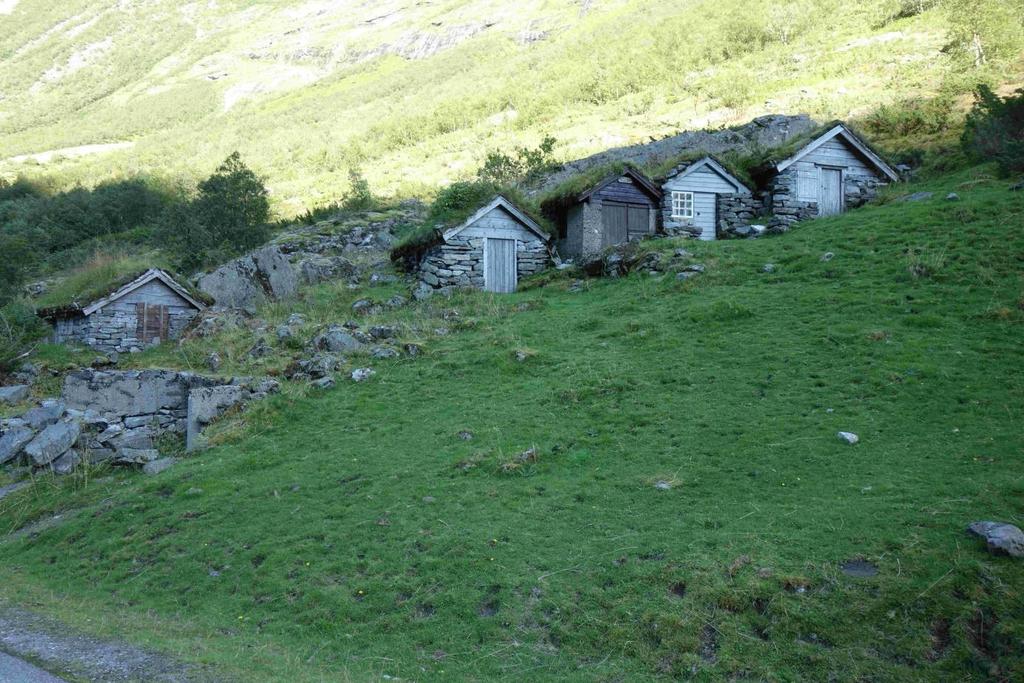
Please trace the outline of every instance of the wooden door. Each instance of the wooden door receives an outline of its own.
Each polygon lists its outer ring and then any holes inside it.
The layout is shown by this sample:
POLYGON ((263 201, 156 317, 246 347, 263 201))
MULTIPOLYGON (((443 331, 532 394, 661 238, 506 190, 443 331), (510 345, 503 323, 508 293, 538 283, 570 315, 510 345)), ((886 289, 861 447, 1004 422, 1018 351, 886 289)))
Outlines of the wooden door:
POLYGON ((169 308, 165 305, 157 305, 140 302, 136 304, 137 321, 136 338, 143 344, 166 341, 169 337, 169 308))
POLYGON ((639 205, 628 205, 627 212, 628 221, 627 234, 629 240, 638 239, 651 233, 650 218, 650 210, 647 206, 639 205))
POLYGON ((484 272, 485 278, 485 290, 498 293, 510 293, 516 291, 517 275, 516 240, 510 239, 487 238, 485 244, 484 272))
POLYGON ((609 202, 604 202, 602 206, 603 238, 603 247, 613 246, 624 243, 628 240, 629 213, 627 205, 609 202))
POLYGON ((699 237, 702 240, 716 240, 717 209, 717 194, 705 192, 694 193, 694 225, 702 230, 699 237))
POLYGON ((819 171, 819 183, 818 212, 820 216, 829 216, 841 213, 843 206, 843 194, 842 173, 841 169, 821 167, 819 171))

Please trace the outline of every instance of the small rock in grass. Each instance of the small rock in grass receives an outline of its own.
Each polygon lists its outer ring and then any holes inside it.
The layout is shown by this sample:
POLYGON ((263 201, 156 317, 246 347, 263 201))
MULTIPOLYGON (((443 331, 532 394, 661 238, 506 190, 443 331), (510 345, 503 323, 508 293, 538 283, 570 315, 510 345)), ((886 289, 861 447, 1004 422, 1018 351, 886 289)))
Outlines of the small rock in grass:
POLYGON ((676 279, 680 281, 684 281, 695 277, 699 274, 695 272, 691 272, 683 271, 685 272, 680 272, 676 274, 676 279))
POLYGON ((404 297, 400 295, 396 295, 387 300, 386 305, 390 308, 398 308, 404 306, 408 303, 408 300, 404 297))
POLYGON ((673 487, 670 483, 664 480, 660 480, 654 483, 654 487, 659 490, 669 490, 673 487))
POLYGON ((273 354, 273 350, 267 343, 265 339, 261 338, 249 349, 247 354, 249 358, 256 359, 264 358, 273 354))
POLYGON ((960 201, 960 196, 956 193, 955 192, 951 192, 945 197, 946 201, 957 202, 955 201, 960 201))
POLYGON ((1016 526, 1006 523, 990 521, 978 521, 970 524, 967 528, 968 533, 985 540, 990 553, 997 555, 1006 555, 1016 558, 1024 558, 1024 533, 1016 526))
POLYGON ((397 333, 397 329, 393 326, 379 325, 370 328, 369 333, 371 337, 378 340, 383 339, 391 339, 395 337, 397 333))
POLYGON ((681 248, 675 250, 673 255, 677 258, 689 258, 694 255, 686 249, 681 248))
POLYGON ((925 201, 932 198, 934 193, 930 192, 917 192, 906 196, 901 200, 904 202, 916 202, 925 201))
POLYGON ((159 474, 173 466, 178 461, 174 458, 168 457, 152 461, 145 464, 142 469, 144 473, 151 476, 159 474))
POLYGON ((203 489, 196 487, 192 487, 185 491, 185 496, 198 496, 203 494, 203 489))
POLYGON ((314 381, 310 383, 313 387, 322 390, 332 389, 335 385, 335 380, 331 377, 323 377, 314 381))
POLYGON ((218 372, 222 364, 221 356, 216 352, 212 352, 207 357, 205 361, 206 366, 209 370, 209 371, 214 373, 218 372))
POLYGON ((826 252, 821 256, 820 261, 824 262, 828 262, 832 260, 836 255, 832 252, 826 252))
POLYGON ((51 466, 54 472, 59 475, 66 475, 71 474, 81 461, 80 455, 73 449, 68 451, 52 462, 51 466))
POLYGON ((398 351, 392 348, 383 346, 373 347, 371 351, 371 356, 376 359, 391 359, 399 357, 398 351))
POLYGON ((290 327, 304 325, 306 321, 304 315, 299 313, 291 313, 286 321, 286 325, 290 327))
POLYGON ((281 325, 276 328, 276 335, 279 341, 285 342, 293 337, 293 332, 290 326, 285 325, 281 325))
POLYGON ((767 273, 774 273, 776 269, 775 265, 771 263, 765 263, 762 268, 762 272, 767 273))
POLYGON ((428 504, 434 503, 437 500, 432 496, 425 496, 422 498, 422 502, 428 504))
POLYGON ((857 434, 850 432, 841 431, 837 433, 837 438, 842 441, 850 445, 854 445, 859 442, 859 438, 857 434))
POLYGON ((352 371, 351 378, 353 381, 360 382, 366 381, 377 373, 371 368, 359 368, 352 371))
POLYGON ((471 441, 474 437, 473 433, 467 430, 463 430, 458 433, 458 438, 465 441, 471 441))
POLYGON ((529 358, 529 354, 522 350, 516 350, 514 354, 515 360, 520 363, 524 363, 529 358))
POLYGON ((412 343, 408 343, 403 346, 404 353, 410 357, 419 357, 422 353, 422 347, 416 344, 412 343))
POLYGON ((699 264, 692 264, 688 265, 683 268, 683 272, 698 273, 704 273, 706 270, 706 265, 697 263, 699 264))
POLYGON ((865 560, 856 559, 858 560, 849 560, 843 563, 840 567, 842 572, 849 576, 859 578, 869 578, 878 575, 878 567, 872 563, 865 560))

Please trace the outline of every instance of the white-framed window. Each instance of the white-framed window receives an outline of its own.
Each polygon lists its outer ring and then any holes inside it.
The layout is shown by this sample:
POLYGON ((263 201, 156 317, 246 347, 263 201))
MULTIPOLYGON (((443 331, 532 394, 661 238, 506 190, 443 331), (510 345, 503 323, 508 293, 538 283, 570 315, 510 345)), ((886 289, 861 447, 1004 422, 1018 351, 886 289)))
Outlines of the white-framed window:
POLYGON ((671 214, 672 218, 681 219, 692 219, 694 216, 694 196, 692 192, 673 191, 671 194, 671 214))

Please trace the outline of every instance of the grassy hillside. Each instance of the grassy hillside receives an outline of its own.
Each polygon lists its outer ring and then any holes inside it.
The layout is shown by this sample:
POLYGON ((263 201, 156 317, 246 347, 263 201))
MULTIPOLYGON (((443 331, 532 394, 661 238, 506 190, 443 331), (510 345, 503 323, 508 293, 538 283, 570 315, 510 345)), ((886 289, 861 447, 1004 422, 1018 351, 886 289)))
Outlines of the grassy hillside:
MULTIPOLYGON (((173 179, 202 177, 234 149, 268 177, 279 212, 287 215, 335 199, 347 189, 351 169, 361 169, 377 192, 416 195, 473 172, 489 150, 535 144, 547 133, 558 137, 557 157, 566 160, 684 130, 743 122, 765 112, 806 112, 823 119, 865 116, 884 104, 895 106, 875 133, 884 135, 892 121, 911 126, 919 139, 944 132, 944 104, 923 116, 906 102, 960 90, 979 74, 966 74, 945 47, 950 41, 946 16, 936 2, 801 0, 755 4, 733 0, 568 0, 504 3, 491 0, 446 0, 434 3, 229 0, 213 3, 8 0, 0 21, 0 175, 24 174, 60 185, 144 174, 173 179)), ((996 72, 1013 61, 992 60, 996 72)))
MULTIPOLYGON (((933 190, 936 198, 922 203, 892 202, 805 224, 783 236, 753 241, 649 243, 667 255, 684 245, 708 271, 682 283, 672 275, 589 281, 573 292, 567 275, 504 298, 478 293, 420 303, 402 312, 402 336, 427 344, 421 359, 378 362, 376 379, 315 395, 296 385, 229 424, 216 447, 153 479, 96 471, 38 484, 0 502, 0 517, 10 531, 60 510, 63 523, 0 542, 0 596, 46 610, 90 631, 116 633, 249 680, 367 680, 388 676, 419 680, 668 680, 1012 680, 1024 677, 1021 563, 990 556, 962 530, 976 518, 1024 523, 1022 325, 1024 321, 1024 193, 1011 193, 984 166, 900 191, 933 190), (871 561, 880 571, 874 578, 851 578, 839 566, 851 558, 871 561), (855 431, 862 441, 852 448, 835 439, 837 430, 855 431), (453 328, 447 337, 428 332, 441 325, 453 328), (536 447, 536 459, 516 457, 536 447)), ((160 349, 138 361, 193 366, 212 348, 224 353, 232 371, 266 371, 244 358, 245 334, 160 349)), ((300 309, 316 324, 350 318, 349 303, 363 292, 325 285, 293 307, 275 306, 260 313, 273 323, 300 309)))

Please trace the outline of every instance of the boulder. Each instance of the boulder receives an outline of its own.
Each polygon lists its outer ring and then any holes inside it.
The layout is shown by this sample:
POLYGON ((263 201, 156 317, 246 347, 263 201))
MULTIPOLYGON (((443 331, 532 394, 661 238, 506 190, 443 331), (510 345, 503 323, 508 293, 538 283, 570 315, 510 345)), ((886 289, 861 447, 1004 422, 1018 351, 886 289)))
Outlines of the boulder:
POLYGON ((30 392, 30 387, 26 384, 0 387, 0 404, 16 404, 26 400, 30 392))
POLYGON ((48 426, 24 447, 24 451, 31 459, 34 465, 41 466, 51 463, 70 449, 76 442, 80 435, 80 428, 77 422, 61 421, 48 426))
POLYGON ((369 334, 374 340, 391 339, 395 337, 397 333, 397 329, 393 326, 381 325, 370 327, 369 334))
POLYGON ((160 458, 160 454, 158 450, 150 448, 118 448, 113 454, 113 460, 116 464, 133 465, 140 465, 154 461, 160 458))
POLYGON ((191 451, 201 447, 201 433, 204 428, 219 417, 230 408, 239 404, 244 400, 243 387, 236 385, 205 387, 194 389, 189 393, 188 404, 186 442, 186 450, 191 451))
POLYGON ((212 297, 218 306, 254 313, 259 306, 267 301, 282 300, 295 296, 298 285, 298 278, 286 256, 279 246, 268 246, 232 261, 201 277, 198 282, 199 289, 212 297))
POLYGON ((76 450, 72 449, 66 452, 51 463, 52 470, 59 475, 67 475, 71 474, 81 461, 81 457, 76 450))
POLYGON ((769 263, 765 263, 762 268, 762 272, 770 274, 775 272, 776 268, 775 264, 769 263))
POLYGON ((209 354, 205 360, 205 365, 209 371, 215 373, 219 371, 222 364, 222 360, 220 355, 214 351, 209 354))
POLYGON ((4 464, 13 460, 20 455, 23 449, 35 436, 35 432, 31 429, 25 426, 18 426, 10 429, 4 432, 0 439, 0 464, 4 464))
POLYGON ((371 351, 371 356, 376 359, 391 359, 399 357, 399 352, 393 348, 381 346, 376 346, 371 351))
POLYGON ((960 201, 960 197, 956 192, 951 192, 945 197, 946 201, 957 202, 955 201, 960 201))
POLYGON ((154 476, 165 471, 174 465, 178 461, 174 458, 168 457, 151 461, 143 465, 142 471, 147 475, 154 476))
POLYGON ((291 339, 292 339, 294 335, 292 329, 287 325, 281 325, 276 328, 276 335, 279 342, 286 342, 291 339))
POLYGON ((1024 558, 1024 532, 1019 528, 1011 524, 991 521, 979 521, 971 524, 967 527, 967 532, 984 540, 990 553, 998 555, 1008 555, 1015 558, 1024 558))
POLYGON ((260 359, 265 358, 273 354, 273 350, 265 339, 261 338, 247 351, 247 356, 251 359, 260 359))
POLYGON ((332 389, 335 385, 335 380, 330 377, 323 377, 314 381, 310 383, 313 387, 322 390, 332 389))
POLYGON ((299 274, 303 282, 309 285, 313 285, 327 281, 351 278, 358 276, 358 269, 352 262, 342 256, 328 257, 317 255, 311 255, 300 261, 298 265, 299 274))
POLYGON ((35 430, 39 430, 57 422, 64 413, 66 408, 65 404, 61 401, 49 399, 51 400, 44 400, 40 406, 31 409, 24 414, 22 418, 28 426, 35 430))
POLYGON ((314 348, 321 351, 325 351, 333 353, 344 352, 352 352, 360 350, 363 346, 361 342, 342 326, 338 325, 331 325, 323 332, 314 337, 311 343, 314 348))
POLYGON ((403 351, 410 357, 419 357, 422 353, 422 348, 420 345, 412 343, 408 343, 403 345, 403 351))
POLYGON ((859 442, 859 438, 857 434, 851 432, 841 431, 837 433, 837 438, 845 443, 850 445, 854 445, 859 442))

